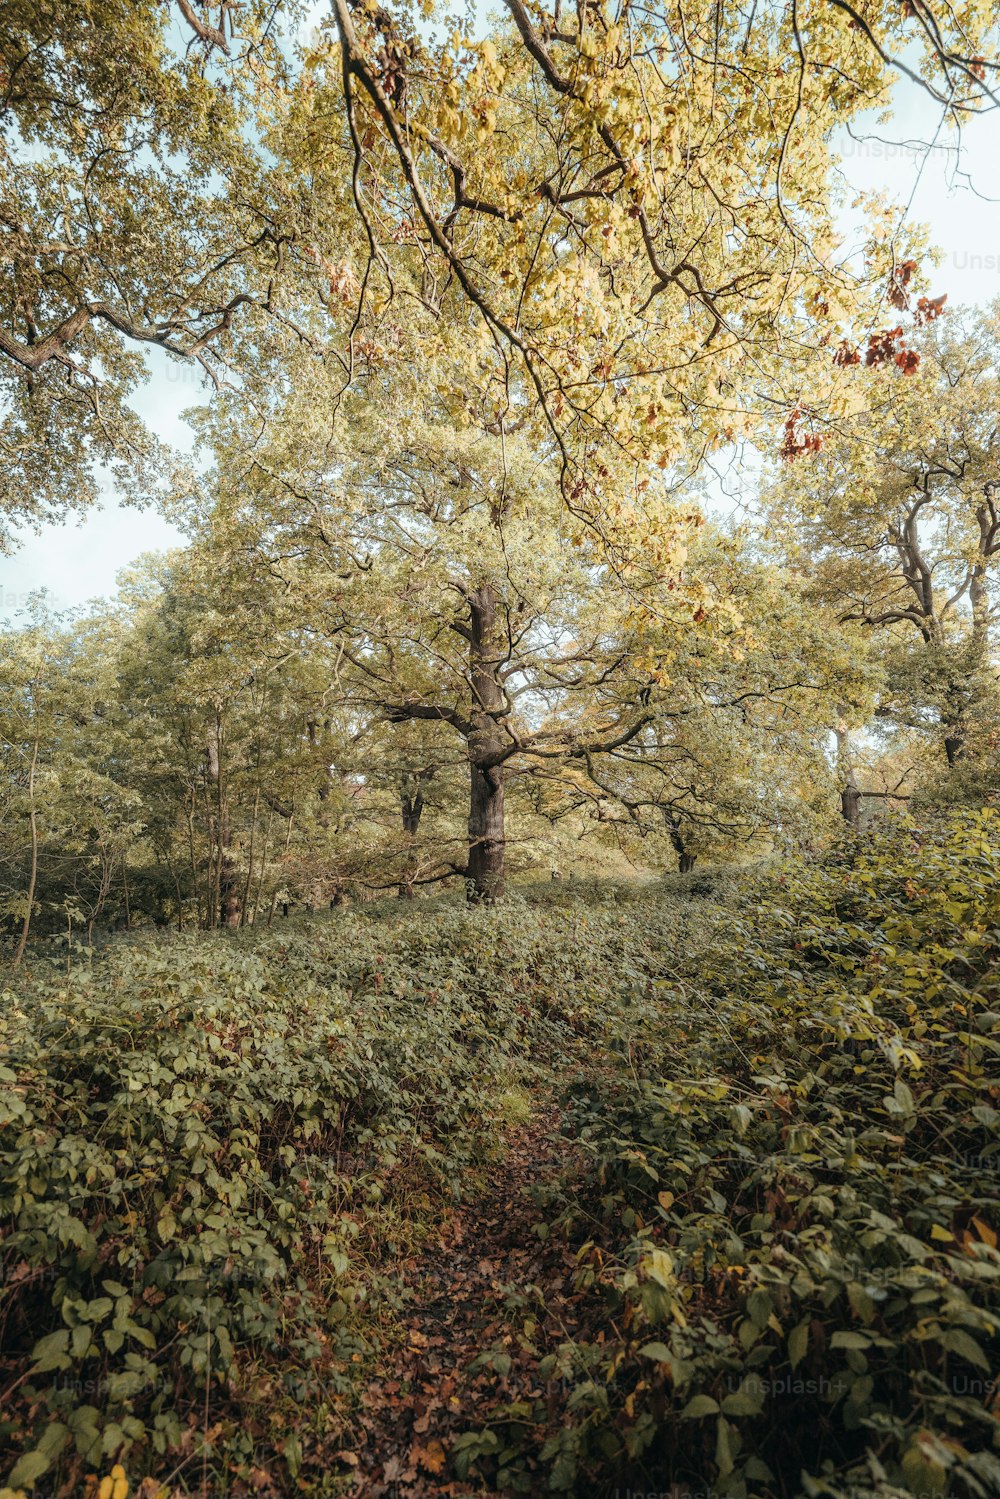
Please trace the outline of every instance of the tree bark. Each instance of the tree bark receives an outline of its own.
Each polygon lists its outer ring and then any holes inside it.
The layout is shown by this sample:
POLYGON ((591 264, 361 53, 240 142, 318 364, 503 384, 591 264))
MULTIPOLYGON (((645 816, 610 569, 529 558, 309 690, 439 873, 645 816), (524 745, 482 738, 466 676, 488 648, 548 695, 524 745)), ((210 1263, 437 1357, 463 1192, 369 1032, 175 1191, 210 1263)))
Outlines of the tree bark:
POLYGON ((251 894, 260 799, 260 788, 258 783, 255 794, 247 857, 247 868, 246 877, 241 905, 238 915, 238 924, 243 925, 250 919, 251 894))
POLYGON ((470 900, 493 902, 503 896, 505 879, 504 791, 502 776, 497 768, 483 770, 471 763, 468 879, 470 883, 470 900))
POLYGON ((680 817, 673 807, 661 807, 662 812, 670 840, 678 859, 678 871, 683 874, 691 872, 695 866, 697 856, 688 849, 682 833, 680 817))
POLYGON ((467 874, 470 901, 496 902, 503 894, 505 878, 504 784, 502 762, 505 741, 499 723, 506 710, 506 699, 501 674, 505 646, 500 634, 496 590, 488 582, 467 594, 470 614, 469 639, 472 695, 471 730, 467 742, 470 771, 470 805, 468 825, 469 856, 467 874))
POLYGON ((835 730, 837 745, 837 760, 841 781, 841 811, 845 822, 855 832, 860 830, 861 820, 862 793, 858 787, 851 753, 849 731, 845 724, 839 723, 835 730))
POLYGON ((210 736, 206 747, 209 776, 214 786, 216 799, 216 835, 217 845, 216 868, 216 909, 218 922, 228 927, 238 927, 240 919, 240 899, 235 862, 232 856, 232 839, 228 796, 222 764, 222 744, 223 736, 221 714, 217 713, 214 737, 210 736))
POLYGON ((424 806, 423 793, 418 784, 414 790, 412 780, 408 778, 401 789, 400 796, 402 827, 406 846, 404 855, 405 865, 402 878, 398 886, 398 896, 400 900, 412 899, 414 894, 413 883, 415 875, 412 846, 417 835, 424 806))
POLYGON ((948 768, 953 769, 964 758, 970 714, 974 704, 974 686, 976 671, 978 648, 984 641, 977 641, 974 634, 968 661, 968 676, 963 680, 953 679, 948 682, 945 694, 945 708, 943 716, 944 738, 943 742, 948 768))
POLYGON ((30 874, 26 908, 19 938, 13 961, 13 967, 17 968, 22 961, 29 935, 37 881, 38 859, 38 838, 37 815, 34 793, 35 778, 39 749, 39 740, 37 733, 33 743, 28 780, 28 789, 30 814, 31 853, 30 874))

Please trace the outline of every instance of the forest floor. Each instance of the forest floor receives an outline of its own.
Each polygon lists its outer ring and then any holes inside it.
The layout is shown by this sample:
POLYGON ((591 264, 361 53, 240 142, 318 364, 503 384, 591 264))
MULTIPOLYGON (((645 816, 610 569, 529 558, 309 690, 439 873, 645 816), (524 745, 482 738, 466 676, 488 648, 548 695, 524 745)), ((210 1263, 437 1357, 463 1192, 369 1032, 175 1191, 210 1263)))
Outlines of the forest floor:
POLYGON ((453 1480, 447 1459, 480 1411, 502 1403, 531 1402, 546 1393, 538 1372, 539 1349, 551 1339, 570 1336, 575 1324, 571 1279, 576 1260, 564 1241, 549 1238, 538 1204, 539 1191, 583 1167, 578 1151, 559 1133, 560 1117, 552 1106, 508 1130, 503 1148, 481 1194, 448 1214, 435 1241, 399 1268, 405 1302, 395 1347, 388 1352, 383 1370, 363 1391, 357 1417, 357 1490, 360 1494, 408 1499, 426 1495, 459 1496, 493 1491, 453 1480))
POLYGON ((741 1499, 988 1499, 1000 1493, 1000 1188, 1000 819, 805 867, 674 887, 541 891, 488 912, 442 901, 359 909, 275 932, 179 936, 24 967, 0 1000, 0 1499, 413 1499, 637 1493, 741 1499))

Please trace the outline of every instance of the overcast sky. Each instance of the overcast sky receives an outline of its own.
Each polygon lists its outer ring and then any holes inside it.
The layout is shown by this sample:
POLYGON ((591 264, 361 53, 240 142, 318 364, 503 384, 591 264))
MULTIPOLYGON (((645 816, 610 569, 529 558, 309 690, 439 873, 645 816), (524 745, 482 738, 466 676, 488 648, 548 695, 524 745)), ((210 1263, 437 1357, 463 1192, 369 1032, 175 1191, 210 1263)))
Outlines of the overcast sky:
MULTIPOLYGON (((925 149, 938 127, 938 108, 926 94, 910 84, 900 89, 896 119, 877 136, 842 141, 843 172, 851 189, 883 191, 902 208, 909 204, 909 219, 929 225, 932 240, 942 251, 941 265, 931 276, 933 294, 947 292, 950 304, 984 305, 1000 297, 1000 123, 990 115, 966 127, 960 156, 942 132, 935 150, 925 149)), ((26 534, 15 556, 0 558, 0 617, 15 613, 30 592, 45 588, 54 608, 74 607, 114 592, 117 573, 142 553, 181 544, 181 535, 158 514, 121 507, 109 490, 102 505, 83 520, 45 527, 40 535, 26 534)), ((197 371, 152 355, 153 374, 135 404, 157 435, 179 447, 189 447, 190 435, 181 413, 202 398, 197 371)))

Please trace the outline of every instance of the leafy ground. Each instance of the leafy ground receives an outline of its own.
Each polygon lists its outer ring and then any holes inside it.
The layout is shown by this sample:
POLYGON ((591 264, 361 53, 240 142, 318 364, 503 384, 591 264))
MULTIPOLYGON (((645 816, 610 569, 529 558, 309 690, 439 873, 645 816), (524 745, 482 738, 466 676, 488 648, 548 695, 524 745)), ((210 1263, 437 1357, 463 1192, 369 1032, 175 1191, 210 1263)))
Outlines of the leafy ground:
POLYGON ((427 1495, 649 1492, 743 1497, 1000 1495, 1000 1260, 996 1237, 1000 1212, 1000 821, 989 815, 930 835, 910 831, 799 870, 640 888, 541 891, 491 912, 443 902, 355 909, 295 930, 124 945, 93 961, 37 965, 4 994, 0 1083, 0 1411, 8 1495, 358 1494, 427 1495))

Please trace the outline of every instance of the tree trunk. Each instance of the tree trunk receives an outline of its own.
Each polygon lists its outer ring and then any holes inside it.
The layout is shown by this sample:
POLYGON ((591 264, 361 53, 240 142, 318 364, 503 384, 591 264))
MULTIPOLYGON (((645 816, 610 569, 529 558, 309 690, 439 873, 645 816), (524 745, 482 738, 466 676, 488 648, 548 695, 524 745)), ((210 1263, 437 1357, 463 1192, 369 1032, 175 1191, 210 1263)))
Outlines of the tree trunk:
POLYGON ((413 844, 417 835, 424 806, 423 793, 419 786, 414 790, 409 778, 400 791, 400 799, 402 826, 406 847, 404 855, 405 865, 402 878, 398 886, 398 896, 401 900, 413 898, 414 893, 413 884, 415 873, 413 853, 413 844))
POLYGON ((217 857, 216 868, 216 909, 218 922, 228 927, 238 927, 240 919, 240 899, 235 862, 232 856, 232 839, 228 797, 222 765, 222 741, 223 737, 221 715, 217 714, 214 737, 210 736, 207 748, 209 777, 214 785, 216 796, 217 857))
POLYGON ((260 865, 252 907, 249 918, 251 923, 255 925, 261 902, 274 816, 274 811, 269 806, 268 819, 264 834, 263 848, 261 852, 260 865))
POLYGON ((861 794, 856 785, 850 784, 841 789, 841 812, 846 823, 855 831, 860 830, 861 822, 861 794))
POLYGON ((842 723, 837 725, 835 732, 837 744, 837 762, 841 780, 841 812, 846 823, 855 832, 860 830, 861 820, 862 793, 858 787, 851 753, 848 727, 842 723))
POLYGON ((236 865, 232 855, 232 841, 228 810, 228 805, 223 803, 223 816, 219 823, 220 851, 219 894, 221 923, 228 927, 238 927, 240 923, 241 900, 236 865))
POLYGON ((28 789, 30 813, 31 853, 29 886, 27 894, 27 902, 20 935, 13 961, 13 965, 16 969, 22 961, 29 935, 37 882, 38 856, 38 840, 37 813, 34 794, 35 778, 39 749, 39 740, 37 734, 33 744, 28 780, 28 789))
POLYGON ((497 900, 503 895, 505 874, 504 787, 498 768, 482 770, 472 762, 469 825, 469 856, 467 876, 470 883, 470 900, 492 902, 497 900))
POLYGON ((954 678, 948 682, 945 697, 945 708, 943 716, 944 746, 948 767, 952 769, 965 758, 969 722, 975 707, 975 687, 977 674, 982 665, 987 643, 985 633, 974 631, 967 660, 967 676, 963 679, 954 678))
POLYGON ((505 647, 499 628, 496 591, 488 582, 468 594, 469 612, 470 673, 473 701, 471 716, 472 731, 467 740, 470 768, 469 855, 467 873, 470 900, 492 902, 503 895, 505 874, 504 796, 502 757, 506 742, 499 723, 507 707, 501 672, 505 647))
POLYGON ((671 807, 662 807, 662 812, 670 840, 678 859, 678 871, 683 874, 691 872, 695 866, 697 855, 691 852, 687 846, 682 833, 680 818, 675 809, 671 807))

